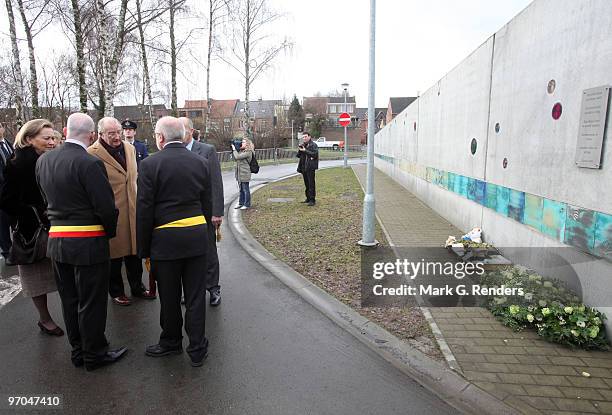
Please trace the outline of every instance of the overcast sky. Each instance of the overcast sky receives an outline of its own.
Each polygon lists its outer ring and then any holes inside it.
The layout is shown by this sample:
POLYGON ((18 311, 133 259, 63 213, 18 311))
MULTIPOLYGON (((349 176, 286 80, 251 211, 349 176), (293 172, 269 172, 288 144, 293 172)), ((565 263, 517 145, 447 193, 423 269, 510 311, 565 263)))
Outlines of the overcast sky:
MULTIPOLYGON (((529 4, 533 0, 377 0, 376 64, 376 106, 386 106, 390 96, 413 96, 426 90, 529 4)), ((285 15, 271 26, 273 33, 290 38, 294 43, 292 50, 280 56, 270 70, 254 83, 251 98, 275 99, 290 98, 295 94, 299 97, 339 90, 342 82, 350 83, 349 93, 356 96, 358 106, 366 108, 368 89, 369 14, 369 0, 340 1, 336 0, 269 0, 272 7, 285 15)), ((212 67, 211 96, 217 99, 243 98, 244 88, 238 76, 223 62, 217 60, 212 67)), ((205 72, 194 64, 179 81, 179 107, 187 99, 205 99, 205 72)), ((61 38, 60 31, 57 36, 40 36, 35 39, 36 48, 57 47, 61 38)), ((206 53, 204 32, 201 39, 194 39, 191 52, 204 62, 206 53)), ((2 45, 8 48, 6 8, 2 5, 0 14, 2 45)), ((22 43, 22 69, 27 69, 26 43, 22 43)), ((132 104, 129 97, 124 96, 118 104, 132 104)), ((205 7, 205 1, 194 2, 199 7, 205 7)))

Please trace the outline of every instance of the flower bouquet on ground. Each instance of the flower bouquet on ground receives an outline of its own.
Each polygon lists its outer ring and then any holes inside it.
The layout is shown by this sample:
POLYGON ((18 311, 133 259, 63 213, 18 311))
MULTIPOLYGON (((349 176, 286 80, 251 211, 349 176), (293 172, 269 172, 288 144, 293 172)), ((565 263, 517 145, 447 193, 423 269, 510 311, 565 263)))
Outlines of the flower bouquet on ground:
POLYGON ((608 350, 609 344, 603 323, 606 318, 604 314, 594 308, 585 306, 577 295, 568 288, 563 281, 547 279, 521 266, 516 266, 485 273, 481 279, 481 286, 499 286, 503 285, 510 288, 521 287, 524 295, 493 297, 488 298, 487 307, 503 324, 517 331, 527 328, 535 328, 539 335, 552 342, 589 350, 608 350))

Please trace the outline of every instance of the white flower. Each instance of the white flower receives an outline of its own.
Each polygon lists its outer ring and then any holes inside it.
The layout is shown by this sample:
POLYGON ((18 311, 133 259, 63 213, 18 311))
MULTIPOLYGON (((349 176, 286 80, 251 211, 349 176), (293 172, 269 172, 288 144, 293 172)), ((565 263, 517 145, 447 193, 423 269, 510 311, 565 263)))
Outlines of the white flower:
POLYGON ((576 337, 580 334, 575 330, 571 330, 571 334, 575 336, 576 337))
POLYGON ((534 320, 534 316, 532 314, 528 314, 526 317, 529 322, 533 322, 534 320))
POLYGON ((578 327, 584 328, 586 325, 584 321, 579 321, 576 323, 578 327))
POLYGON ((564 311, 569 314, 572 314, 573 310, 573 308, 569 306, 568 306, 564 308, 564 311))
POLYGON ((520 274, 526 274, 528 270, 527 267, 521 265, 517 265, 513 268, 520 274))

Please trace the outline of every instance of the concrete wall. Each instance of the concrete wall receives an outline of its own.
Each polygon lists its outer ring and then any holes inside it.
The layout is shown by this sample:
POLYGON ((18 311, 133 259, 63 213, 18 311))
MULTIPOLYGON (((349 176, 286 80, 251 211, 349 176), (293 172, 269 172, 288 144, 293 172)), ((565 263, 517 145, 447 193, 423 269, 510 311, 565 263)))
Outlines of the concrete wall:
MULTIPOLYGON (((574 163, 582 96, 585 89, 612 84, 612 5, 609 0, 536 0, 434 85, 375 136, 376 165, 461 229, 468 230, 475 226, 482 226, 487 240, 501 247, 573 247, 567 251, 577 265, 572 266, 579 278, 585 302, 603 309, 612 305, 612 146, 609 127, 604 138, 603 164, 600 169, 578 168, 574 163), (552 118, 552 108, 555 103, 562 103, 563 111, 558 121, 552 118), (476 154, 471 153, 470 144, 474 138, 477 143, 476 154), (547 90, 552 79, 556 86, 552 93, 547 90)), ((519 259, 537 269, 542 261, 534 255, 519 259)))

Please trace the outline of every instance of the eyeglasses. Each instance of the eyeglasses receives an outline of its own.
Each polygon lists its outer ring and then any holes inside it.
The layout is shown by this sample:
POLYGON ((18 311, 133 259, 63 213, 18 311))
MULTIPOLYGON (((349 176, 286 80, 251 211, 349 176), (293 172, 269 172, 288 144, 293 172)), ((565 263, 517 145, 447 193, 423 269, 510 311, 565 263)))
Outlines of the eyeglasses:
POLYGON ((104 134, 108 136, 120 136, 122 131, 121 130, 118 130, 114 131, 106 131, 101 133, 104 134))

